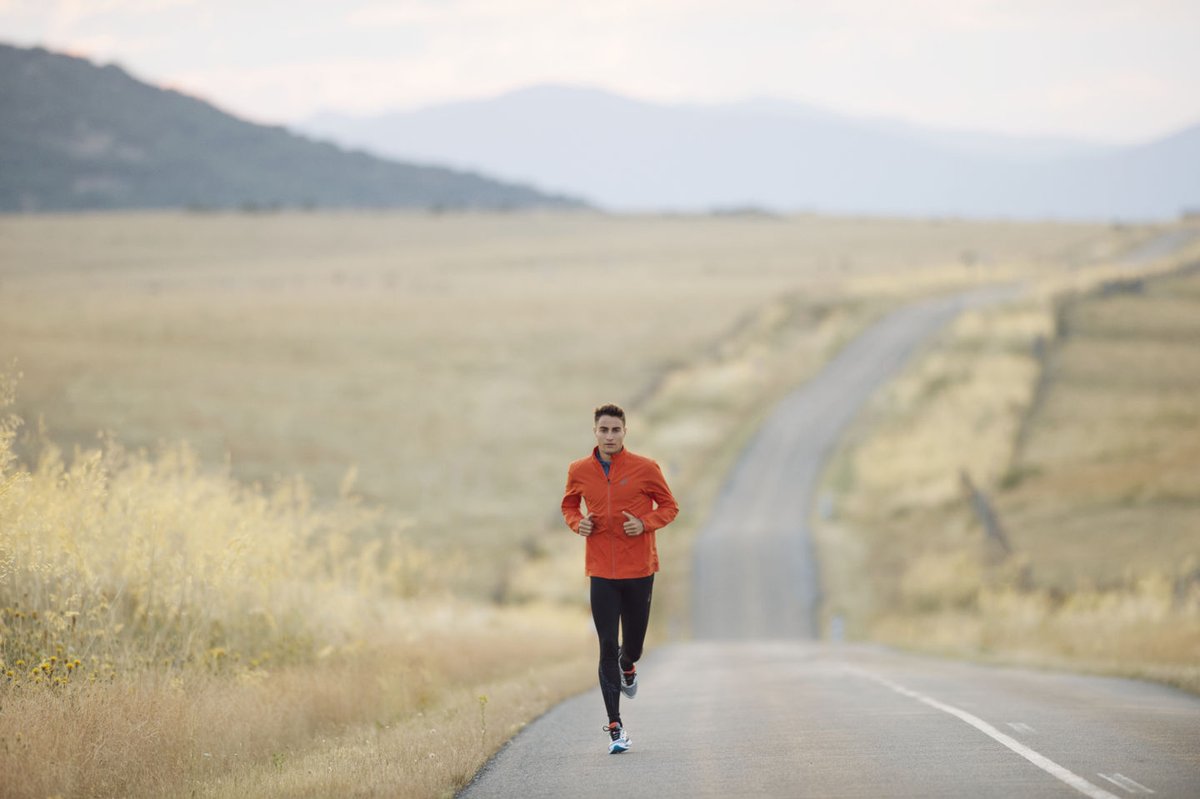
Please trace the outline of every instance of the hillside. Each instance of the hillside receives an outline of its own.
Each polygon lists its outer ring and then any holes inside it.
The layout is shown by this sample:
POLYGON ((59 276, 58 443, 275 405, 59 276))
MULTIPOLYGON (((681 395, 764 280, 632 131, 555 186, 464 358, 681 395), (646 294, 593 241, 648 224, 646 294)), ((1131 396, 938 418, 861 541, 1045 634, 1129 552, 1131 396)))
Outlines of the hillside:
POLYGON ((0 211, 38 211, 128 208, 359 207, 512 208, 539 206, 565 207, 582 205, 579 201, 462 171, 396 162, 305 138, 280 128, 247 123, 197 99, 142 83, 115 65, 99 67, 89 61, 46 51, 0 45, 0 211))
POLYGON ((1050 138, 1028 138, 928 129, 887 120, 860 119, 794 103, 764 100, 720 105, 673 105, 644 102, 593 89, 541 85, 496 97, 363 118, 322 115, 300 125, 302 130, 393 157, 426 159, 577 193, 615 210, 694 210, 751 205, 786 211, 988 218, 1131 219, 1175 218, 1183 209, 1200 207, 1200 125, 1137 147, 1118 147, 1050 138))
POLYGON ((826 497, 817 535, 827 620, 839 618, 848 638, 863 637, 909 649, 1141 676, 1200 691, 1200 485, 1195 478, 1200 461, 1200 350, 1200 236, 1195 228, 1176 227, 1171 235, 1177 249, 1142 260, 1140 247, 1113 264, 1074 269, 1066 281, 1044 272, 1039 290, 1007 305, 964 313, 869 404, 822 479, 826 497))

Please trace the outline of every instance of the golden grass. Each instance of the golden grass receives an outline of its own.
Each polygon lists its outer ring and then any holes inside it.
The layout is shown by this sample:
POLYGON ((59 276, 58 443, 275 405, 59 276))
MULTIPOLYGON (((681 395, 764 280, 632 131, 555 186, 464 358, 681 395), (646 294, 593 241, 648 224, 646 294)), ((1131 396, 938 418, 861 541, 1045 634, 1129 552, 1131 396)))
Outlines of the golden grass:
MULTIPOLYGON (((423 562, 420 553, 393 543, 351 549, 349 540, 371 517, 350 499, 329 508, 314 508, 303 481, 288 481, 267 492, 238 485, 222 473, 203 470, 188 447, 172 448, 155 457, 109 447, 77 453, 68 467, 55 447, 48 445, 34 470, 14 468, 7 444, 3 450, 9 465, 0 472, 0 519, 5 520, 0 540, 0 657, 2 670, 54 656, 83 660, 81 672, 93 679, 128 669, 202 664, 218 672, 232 663, 252 667, 262 660, 305 658, 314 645, 340 645, 361 632, 352 620, 370 616, 372 599, 412 592, 412 561, 423 562)), ((18 672, 11 679, 39 681, 50 676, 18 672)), ((422 574, 421 586, 436 585, 435 575, 422 574)))
MULTIPOLYGON (((242 781, 275 781, 279 768, 292 757, 328 756, 326 744, 371 733, 373 760, 392 764, 363 789, 404 797, 436 795, 463 782, 519 722, 581 687, 590 671, 577 660, 591 642, 586 617, 577 610, 529 607, 509 610, 464 604, 447 597, 434 560, 395 539, 354 546, 355 531, 374 517, 348 494, 335 504, 314 506, 304 482, 292 479, 269 491, 233 482, 223 470, 202 467, 185 446, 153 456, 115 446, 77 453, 68 467, 50 444, 34 469, 22 467, 11 452, 19 420, 8 414, 0 426, 0 771, 20 778, 0 780, 0 797, 248 795, 242 781), (440 761, 414 761, 411 740, 436 747, 440 761), (440 735, 416 732, 426 714, 446 721, 440 735), (479 713, 478 696, 489 696, 491 727, 461 708, 479 713)), ((327 784, 305 771, 284 782, 280 795, 326 795, 327 784)), ((0 375, 0 413, 11 399, 15 379, 0 375)), ((362 761, 345 760, 340 767, 343 780, 362 775, 362 761)))
POLYGON ((243 671, 235 678, 196 671, 123 673, 108 681, 65 686, 57 690, 2 690, 4 712, 0 718, 0 773, 21 776, 0 783, 0 797, 85 796, 439 796, 460 786, 519 725, 590 682, 591 672, 579 658, 590 638, 583 617, 554 610, 520 613, 439 605, 395 607, 392 625, 354 651, 278 669, 243 671))
POLYGON ((430 712, 422 712, 392 726, 364 725, 272 759, 235 770, 212 781, 197 795, 233 798, 247 796, 282 797, 375 796, 398 797, 450 796, 465 785, 495 750, 530 721, 560 701, 592 685, 593 659, 583 657, 549 666, 540 665, 511 678, 484 683, 449 696, 445 704, 430 712))
POLYGON ((1197 256, 1195 252, 1163 263, 1153 271, 1164 276, 1135 283, 1111 283, 1124 267, 1044 282, 1040 292, 1010 306, 966 315, 877 399, 825 478, 836 514, 817 524, 828 620, 840 615, 851 634, 939 652, 1145 676, 1200 690, 1200 485, 1194 477, 1200 467, 1200 366, 1193 343, 1200 340, 1200 272, 1168 270, 1197 256), (989 495, 1014 551, 1008 558, 985 538, 959 484, 962 470, 989 495))

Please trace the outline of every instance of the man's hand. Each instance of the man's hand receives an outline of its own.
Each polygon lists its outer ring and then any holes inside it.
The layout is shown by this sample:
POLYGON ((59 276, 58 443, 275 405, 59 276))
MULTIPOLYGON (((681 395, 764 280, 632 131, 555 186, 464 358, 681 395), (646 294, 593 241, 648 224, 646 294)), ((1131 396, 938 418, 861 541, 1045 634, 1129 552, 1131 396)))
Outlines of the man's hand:
POLYGON ((631 536, 637 536, 642 534, 645 528, 643 522, 638 518, 627 511, 622 511, 626 517, 626 521, 623 524, 623 529, 626 535, 631 536))
POLYGON ((592 534, 594 527, 593 519, 590 513, 581 520, 578 526, 577 531, 579 535, 586 537, 592 534))

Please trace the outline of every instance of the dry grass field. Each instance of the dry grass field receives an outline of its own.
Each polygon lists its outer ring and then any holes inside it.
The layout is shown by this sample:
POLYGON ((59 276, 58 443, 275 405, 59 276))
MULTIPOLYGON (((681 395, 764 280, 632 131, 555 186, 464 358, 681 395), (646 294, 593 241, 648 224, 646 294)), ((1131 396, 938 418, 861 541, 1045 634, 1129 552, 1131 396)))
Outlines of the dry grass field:
MULTIPOLYGON (((16 359, 23 374, 16 411, 31 422, 43 416, 54 440, 66 448, 95 445, 97 430, 110 430, 130 450, 188 441, 205 464, 229 463, 234 479, 265 484, 303 474, 321 500, 336 497, 348 473, 356 469, 355 494, 384 509, 409 538, 463 563, 456 587, 489 597, 504 590, 503 572, 515 544, 544 535, 566 463, 590 445, 588 410, 605 397, 638 409, 676 371, 717 352, 736 329, 769 327, 778 316, 801 325, 860 323, 863 313, 828 316, 852 299, 855 310, 871 313, 898 298, 982 279, 1003 279, 1073 266, 1116 252, 1146 231, 1081 225, 1069 226, 795 218, 625 218, 588 215, 288 215, 270 216, 132 215, 0 219, 0 360, 16 359)), ((682 412, 669 449, 656 453, 670 469, 685 463, 674 442, 695 435, 692 415, 682 412)), ((741 375, 716 373, 701 389, 723 401, 741 375)))
POLYGON ((590 408, 610 399, 630 409, 630 446, 662 461, 685 512, 661 539, 668 581, 655 604, 668 610, 685 594, 687 535, 701 520, 725 467, 770 405, 872 318, 904 299, 986 281, 1069 282, 1155 232, 1107 226, 852 219, 296 213, 258 216, 145 214, 0 218, 0 360, 6 365, 0 439, 0 796, 437 796, 456 789, 513 730, 554 701, 591 683, 593 638, 585 613, 580 543, 556 519, 566 462, 591 448, 590 408))
POLYGON ((836 512, 819 524, 829 617, 841 616, 852 635, 937 651, 1153 677, 1200 691, 1200 448, 1200 277, 1194 266, 1200 250, 1158 264, 1159 276, 1144 280, 1115 269, 1050 284, 1019 304, 965 316, 877 400, 826 478, 836 512), (963 472, 988 496, 1012 553, 988 540, 960 480, 963 472))
MULTIPOLYGON (((315 506, 303 481, 293 480, 268 492, 233 482, 224 470, 203 467, 185 446, 151 457, 108 445, 65 462, 49 447, 33 469, 18 464, 11 450, 18 419, 7 414, 0 432, 0 796, 435 796, 465 781, 519 725, 585 684, 588 619, 575 608, 529 606, 507 609, 444 597, 413 599, 414 587, 436 563, 401 544, 352 547, 351 539, 373 515, 352 500, 315 506)), ((12 400, 13 379, 0 383, 0 409, 12 400)))

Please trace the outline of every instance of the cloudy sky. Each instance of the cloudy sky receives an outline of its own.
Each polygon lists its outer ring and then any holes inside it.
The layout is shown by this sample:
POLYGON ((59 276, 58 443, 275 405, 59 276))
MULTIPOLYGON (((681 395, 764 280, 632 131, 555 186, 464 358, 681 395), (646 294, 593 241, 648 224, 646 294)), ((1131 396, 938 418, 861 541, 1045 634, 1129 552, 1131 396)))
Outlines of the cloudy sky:
POLYGON ((854 115, 898 118, 919 124, 1017 134, 1054 134, 1114 143, 1141 142, 1200 121, 1200 0, 603 0, 594 3, 560 0, 0 0, 0 42, 42 45, 107 63, 116 61, 142 79, 188 92, 257 122, 287 123, 323 110, 368 114, 459 99, 476 98, 542 82, 593 86, 648 100, 702 103, 765 97, 799 101, 854 115))

